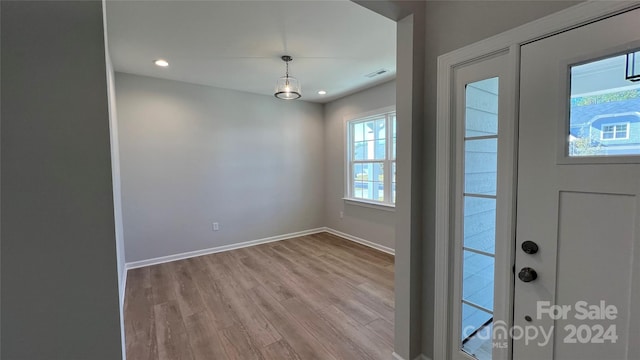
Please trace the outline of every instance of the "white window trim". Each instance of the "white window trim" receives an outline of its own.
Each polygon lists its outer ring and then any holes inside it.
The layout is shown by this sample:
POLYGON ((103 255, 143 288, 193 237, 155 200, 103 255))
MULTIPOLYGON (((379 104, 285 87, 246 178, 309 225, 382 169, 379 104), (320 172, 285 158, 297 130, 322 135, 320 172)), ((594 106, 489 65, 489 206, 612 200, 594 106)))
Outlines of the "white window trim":
POLYGON ((618 123, 612 123, 604 125, 601 126, 600 131, 600 140, 605 141, 629 140, 630 130, 630 122, 620 122, 618 123), (601 129, 605 126, 612 126, 614 127, 613 134, 613 138, 607 139, 604 138, 604 131, 601 129), (626 127, 626 137, 615 137, 618 132, 615 127, 619 125, 625 125, 626 127))
MULTIPOLYGON (((353 192, 351 179, 353 179, 351 165, 352 147, 350 129, 350 123, 355 120, 365 120, 369 118, 396 113, 396 106, 385 107, 362 113, 348 115, 344 117, 344 136, 345 152, 344 157, 345 161, 344 174, 344 195, 343 200, 349 204, 389 211, 395 211, 395 204, 391 202, 384 202, 367 199, 356 198, 351 195, 353 192)), ((398 163, 396 158, 385 157, 383 160, 366 160, 361 162, 384 162, 385 194, 385 199, 391 199, 392 191, 392 178, 391 173, 392 163, 398 163), (389 179, 388 187, 386 179, 389 179)), ((387 130, 386 146, 387 146, 386 152, 390 157, 393 144, 392 137, 387 135, 392 134, 392 129, 387 130)))
POLYGON ((359 206, 364 207, 387 211, 395 211, 395 205, 393 204, 378 202, 368 201, 364 199, 354 198, 350 198, 344 197, 343 199, 345 203, 359 206))

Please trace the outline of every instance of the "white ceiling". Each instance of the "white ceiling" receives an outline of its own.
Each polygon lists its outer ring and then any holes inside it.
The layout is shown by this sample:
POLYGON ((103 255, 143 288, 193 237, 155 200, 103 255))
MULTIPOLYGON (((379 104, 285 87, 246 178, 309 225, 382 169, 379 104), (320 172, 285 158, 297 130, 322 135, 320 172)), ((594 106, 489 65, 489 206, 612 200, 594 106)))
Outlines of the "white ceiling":
POLYGON ((395 78, 396 23, 348 0, 298 1, 214 1, 161 1, 157 0, 133 1, 107 1, 107 23, 110 54, 116 71, 182 81, 272 96, 277 78, 284 75, 285 67, 280 57, 285 54, 293 57, 290 67, 290 74, 301 81, 304 101, 325 102, 395 78), (167 68, 158 68, 152 61, 159 58, 167 59, 171 65, 167 68), (364 76, 380 69, 388 69, 388 73, 372 78, 364 76), (328 95, 317 95, 318 90, 326 90, 328 95))

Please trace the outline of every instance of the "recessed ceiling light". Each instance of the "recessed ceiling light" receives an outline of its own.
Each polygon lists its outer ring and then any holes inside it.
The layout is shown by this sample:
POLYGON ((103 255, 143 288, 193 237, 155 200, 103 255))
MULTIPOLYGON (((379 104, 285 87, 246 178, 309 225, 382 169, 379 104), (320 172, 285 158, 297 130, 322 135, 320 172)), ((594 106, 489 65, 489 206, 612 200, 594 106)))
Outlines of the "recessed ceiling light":
POLYGON ((322 90, 318 91, 318 94, 321 95, 326 95, 327 93, 326 91, 322 90))
POLYGON ((163 59, 159 59, 154 61, 154 64, 160 67, 168 67, 169 65, 168 61, 167 61, 163 59))

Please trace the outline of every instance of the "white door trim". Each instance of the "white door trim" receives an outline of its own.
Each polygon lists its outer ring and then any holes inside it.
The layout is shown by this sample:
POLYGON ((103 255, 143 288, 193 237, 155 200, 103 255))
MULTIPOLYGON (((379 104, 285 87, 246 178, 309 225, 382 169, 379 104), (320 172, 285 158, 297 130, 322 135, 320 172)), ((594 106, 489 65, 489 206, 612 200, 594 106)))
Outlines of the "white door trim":
MULTIPOLYGON (((452 275, 451 262, 453 235, 451 228, 453 216, 451 204, 454 199, 454 191, 452 171, 456 168, 452 149, 457 146, 451 130, 453 107, 453 72, 455 67, 491 54, 510 49, 512 53, 519 54, 519 47, 524 44, 635 8, 640 7, 640 2, 588 1, 476 43, 438 57, 437 101, 436 188, 436 203, 435 286, 434 329, 438 329, 434 335, 434 359, 446 360, 450 357, 449 321, 451 317, 449 305, 452 275)), ((503 179, 511 183, 510 190, 515 190, 515 163, 517 146, 515 128, 508 143, 512 148, 507 150, 513 154, 513 171, 510 178, 503 179)), ((519 69, 519 56, 511 56, 509 68, 516 80, 519 69)), ((514 81, 505 90, 514 94, 518 93, 518 83, 514 81)), ((517 123, 517 96, 513 96, 513 109, 516 114, 514 128, 517 123)), ((515 195, 508 196, 504 203, 514 203, 515 195)))

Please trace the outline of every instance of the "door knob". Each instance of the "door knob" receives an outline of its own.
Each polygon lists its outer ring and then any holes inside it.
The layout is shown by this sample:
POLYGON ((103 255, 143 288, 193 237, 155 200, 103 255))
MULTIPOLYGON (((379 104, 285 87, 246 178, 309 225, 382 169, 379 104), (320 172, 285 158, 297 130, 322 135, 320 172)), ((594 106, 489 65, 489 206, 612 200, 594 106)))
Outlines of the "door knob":
POLYGON ((523 267, 518 274, 519 279, 524 282, 529 282, 533 281, 537 279, 537 272, 533 269, 529 267, 523 267))
POLYGON ((521 246, 522 249, 525 253, 530 254, 534 254, 538 252, 539 248, 537 244, 535 242, 531 241, 524 241, 521 246))

